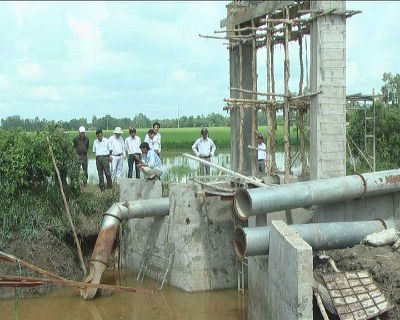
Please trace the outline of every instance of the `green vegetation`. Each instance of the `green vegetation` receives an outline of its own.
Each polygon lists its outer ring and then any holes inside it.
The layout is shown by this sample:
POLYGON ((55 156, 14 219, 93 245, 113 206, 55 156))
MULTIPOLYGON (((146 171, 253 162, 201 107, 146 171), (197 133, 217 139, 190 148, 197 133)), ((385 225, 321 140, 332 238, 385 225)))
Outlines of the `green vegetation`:
MULTIPOLYGON (((375 134, 376 140, 376 171, 392 169, 400 166, 400 134, 399 130, 400 118, 400 107, 398 104, 389 107, 381 101, 376 101, 376 130, 375 134)), ((371 126, 371 120, 367 120, 368 116, 372 120, 373 112, 372 105, 360 109, 351 111, 348 115, 349 126, 347 130, 348 141, 353 140, 358 147, 366 154, 372 155, 372 149, 365 150, 365 139, 364 134, 365 126, 371 126), (370 123, 366 125, 366 121, 370 121, 370 123)), ((359 173, 371 171, 366 161, 354 144, 350 144, 353 157, 355 157, 358 165, 356 169, 359 173)), ((348 172, 352 172, 353 168, 348 167, 348 172)), ((367 142, 367 149, 372 144, 367 142)))
MULTIPOLYGON (((61 237, 70 228, 64 212, 64 206, 58 180, 51 156, 47 137, 49 138, 63 184, 63 189, 68 199, 73 199, 74 207, 79 210, 79 206, 84 207, 86 212, 92 212, 105 209, 101 207, 102 202, 97 199, 91 200, 90 194, 82 197, 80 183, 81 176, 76 154, 69 137, 65 135, 61 127, 56 124, 48 124, 44 132, 28 133, 21 130, 0 130, 0 183, 1 187, 0 206, 0 241, 11 239, 16 233, 28 238, 35 236, 40 228, 50 229, 55 234, 61 237), (88 210, 89 206, 96 209, 88 210)), ((106 205, 106 209, 116 200, 115 193, 113 198, 106 205)))

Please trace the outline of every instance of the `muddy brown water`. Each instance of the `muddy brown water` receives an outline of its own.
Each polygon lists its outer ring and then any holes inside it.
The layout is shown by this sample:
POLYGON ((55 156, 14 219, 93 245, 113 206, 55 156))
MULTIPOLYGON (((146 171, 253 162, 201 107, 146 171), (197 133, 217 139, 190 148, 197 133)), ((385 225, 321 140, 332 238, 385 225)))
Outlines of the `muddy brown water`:
POLYGON ((11 299, 0 299, 0 320, 56 319, 71 320, 107 320, 111 319, 132 320, 174 319, 213 320, 222 320, 226 319, 233 320, 247 320, 247 294, 243 295, 235 289, 190 293, 165 284, 161 292, 156 289, 156 282, 150 279, 145 279, 141 285, 137 282, 135 273, 124 272, 122 276, 118 276, 112 271, 108 270, 103 276, 102 283, 115 284, 118 277, 119 285, 153 289, 153 294, 129 292, 114 292, 108 296, 98 296, 94 299, 86 301, 81 298, 78 290, 70 287, 62 287, 47 295, 38 297, 11 299))

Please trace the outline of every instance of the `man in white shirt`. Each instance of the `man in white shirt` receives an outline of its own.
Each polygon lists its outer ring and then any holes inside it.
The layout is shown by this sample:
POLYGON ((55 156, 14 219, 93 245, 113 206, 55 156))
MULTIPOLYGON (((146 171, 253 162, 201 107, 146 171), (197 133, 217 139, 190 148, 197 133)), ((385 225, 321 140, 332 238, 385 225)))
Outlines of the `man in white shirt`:
POLYGON ((151 138, 150 131, 150 129, 145 137, 143 141, 149 143, 150 148, 155 151, 160 158, 161 161, 161 134, 159 133, 160 125, 158 122, 154 122, 152 127, 153 127, 152 131, 154 132, 154 136, 152 137, 151 138))
POLYGON ((123 132, 120 127, 116 127, 114 131, 114 135, 109 138, 109 144, 111 160, 111 175, 114 181, 119 182, 122 176, 123 164, 124 160, 126 156, 125 151, 125 145, 124 140, 121 136, 123 132))
POLYGON ((257 169, 258 167, 258 172, 265 174, 265 170, 266 154, 266 146, 264 142, 263 141, 263 134, 259 133, 257 137, 258 145, 257 144, 258 156, 258 162, 257 169))
MULTIPOLYGON (((214 154, 216 149, 216 145, 214 144, 213 140, 208 137, 208 129, 206 128, 202 128, 201 131, 201 138, 197 139, 193 145, 192 144, 192 149, 196 156, 200 158, 209 162, 211 162, 211 158, 214 154)), ((205 164, 200 163, 200 175, 202 176, 205 174, 210 175, 210 166, 205 164)))
POLYGON ((93 144, 93 151, 96 156, 96 166, 98 173, 100 190, 103 191, 105 190, 104 175, 106 176, 107 184, 107 188, 112 188, 112 179, 110 173, 110 156, 109 143, 108 139, 103 137, 103 133, 101 129, 96 131, 97 138, 93 144))
POLYGON ((125 139, 125 150, 127 151, 128 155, 128 178, 132 178, 133 174, 133 166, 135 163, 135 175, 136 179, 140 179, 140 170, 138 166, 141 155, 140 144, 141 146, 141 139, 140 137, 136 135, 136 128, 131 127, 130 126, 129 131, 130 136, 125 139))

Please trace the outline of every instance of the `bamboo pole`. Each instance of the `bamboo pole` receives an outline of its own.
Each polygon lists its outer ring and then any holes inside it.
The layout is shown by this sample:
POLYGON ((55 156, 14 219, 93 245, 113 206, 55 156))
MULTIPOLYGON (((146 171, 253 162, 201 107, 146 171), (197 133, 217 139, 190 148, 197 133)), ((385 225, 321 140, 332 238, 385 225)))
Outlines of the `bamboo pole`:
POLYGON ((3 260, 10 263, 17 263, 29 269, 38 273, 40 273, 49 277, 52 278, 65 280, 66 279, 62 277, 43 269, 22 260, 12 255, 0 251, 0 260, 3 260))
MULTIPOLYGON (((274 110, 270 109, 269 111, 271 115, 271 122, 272 130, 270 131, 271 135, 270 140, 271 138, 271 150, 270 148, 271 156, 271 173, 277 171, 276 156, 276 133, 277 127, 276 110, 274 110)), ((275 89, 275 80, 274 63, 275 59, 274 52, 274 45, 272 42, 272 32, 271 35, 270 49, 271 53, 270 57, 271 59, 271 94, 275 94, 276 90, 275 89)), ((274 27, 274 23, 272 21, 270 26, 274 27)))
MULTIPOLYGON (((244 138, 243 133, 244 113, 243 109, 240 105, 239 110, 240 117, 239 136, 239 159, 238 170, 239 172, 243 172, 243 161, 244 153, 243 155, 244 147, 244 138)), ((241 43, 239 46, 239 85, 240 89, 243 89, 243 46, 241 43)), ((239 95, 240 98, 243 99, 243 92, 240 92, 239 95)))
POLYGON ((54 155, 50 141, 48 136, 46 136, 49 147, 50 152, 54 167, 57 175, 60 188, 66 211, 68 220, 72 229, 75 243, 77 247, 78 254, 82 269, 85 275, 87 272, 84 262, 80 245, 75 229, 69 209, 65 194, 64 195, 63 187, 59 172, 54 155))
MULTIPOLYGON (((301 176, 304 176, 306 171, 305 152, 305 143, 304 120, 304 115, 305 111, 303 110, 299 110, 298 117, 298 126, 300 134, 300 141, 301 163, 301 176)), ((303 38, 300 34, 299 37, 299 57, 300 71, 299 90, 298 94, 300 97, 303 93, 304 68, 303 59, 303 38)))
MULTIPOLYGON (((266 63, 267 73, 266 78, 267 84, 266 82, 267 99, 270 99, 273 95, 271 91, 271 53, 270 49, 271 43, 272 32, 268 30, 266 40, 266 63)), ((266 175, 269 176, 271 175, 271 139, 272 123, 271 110, 269 109, 265 111, 267 123, 267 141, 266 145, 267 149, 266 160, 266 175)), ((269 22, 269 27, 273 29, 273 24, 269 22)))
MULTIPOLYGON (((284 182, 289 184, 290 170, 290 129, 289 116, 290 118, 289 102, 288 98, 284 98, 284 131, 285 153, 285 169, 284 182)), ((289 87, 290 69, 289 50, 288 43, 289 29, 289 25, 285 25, 285 42, 284 49, 285 53, 284 68, 284 87, 285 95, 288 96, 289 94, 289 87)), ((288 10, 286 7, 285 13, 288 18, 289 14, 288 10)))
POLYGON ((273 184, 271 184, 263 183, 259 181, 241 174, 220 166, 207 161, 189 154, 183 153, 183 156, 207 165, 230 174, 233 176, 240 178, 246 182, 249 183, 253 184, 260 187, 265 187, 273 184))
POLYGON ((237 102, 247 104, 258 104, 262 105, 263 104, 267 105, 284 104, 284 101, 266 100, 258 100, 239 98, 224 98, 223 100, 226 102, 231 102, 235 103, 237 102))
MULTIPOLYGON (((252 91, 253 89, 252 99, 257 100, 257 94, 253 93, 257 91, 257 54, 256 39, 254 36, 252 46, 252 91)), ((257 111, 253 109, 251 112, 252 112, 252 130, 258 131, 257 115, 257 111)), ((256 176, 258 171, 258 163, 256 166, 256 161, 252 160, 251 161, 251 171, 253 176, 256 176)), ((251 136, 251 143, 254 144, 256 143, 255 135, 253 133, 251 136)), ((250 20, 253 28, 255 26, 254 19, 250 20)), ((257 31, 253 31, 255 36, 256 32, 257 31)), ((244 145, 243 147, 243 153, 244 151, 244 145)))
POLYGON ((74 287, 80 289, 95 288, 108 290, 115 291, 128 291, 140 293, 153 293, 153 289, 147 289, 131 287, 103 284, 98 284, 88 283, 70 280, 65 279, 51 278, 28 277, 18 276, 14 276, 0 275, 0 279, 11 281, 15 281, 24 282, 22 281, 31 282, 38 282, 36 281, 55 284, 60 284, 74 287))

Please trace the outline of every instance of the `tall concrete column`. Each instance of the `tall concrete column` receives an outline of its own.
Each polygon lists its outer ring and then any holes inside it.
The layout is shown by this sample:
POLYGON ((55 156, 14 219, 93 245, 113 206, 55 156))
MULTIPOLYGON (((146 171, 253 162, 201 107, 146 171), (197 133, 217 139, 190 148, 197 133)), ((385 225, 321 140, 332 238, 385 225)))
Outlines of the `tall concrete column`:
MULTIPOLYGON (((312 180, 316 179, 338 177, 346 175, 346 48, 346 16, 333 13, 319 17, 311 24, 311 72, 310 76, 312 92, 323 91, 318 95, 311 98, 310 115, 310 176, 312 180)), ((321 10, 325 12, 334 8, 342 11, 346 9, 345 1, 310 1, 311 10, 321 10)))
MULTIPOLYGON (((230 111, 231 139, 231 169, 244 175, 252 175, 255 170, 257 161, 255 152, 249 152, 248 145, 255 146, 256 142, 257 118, 257 112, 252 108, 243 108, 243 112, 237 107, 230 111), (242 156, 242 161, 239 160, 242 156)), ((230 82, 230 87, 237 88, 241 88, 247 90, 253 90, 253 85, 254 75, 252 71, 253 53, 253 47, 251 42, 246 42, 242 47, 242 61, 240 61, 240 50, 239 46, 229 47, 229 54, 230 82)), ((238 98, 253 99, 252 93, 241 93, 236 90, 230 90, 230 98, 238 98)), ((235 27, 231 20, 232 14, 230 11, 233 7, 227 6, 228 10, 227 21, 227 29, 234 29, 235 27)), ((239 27, 250 26, 249 21, 243 24, 239 27)), ((231 32, 227 34, 233 35, 235 33, 231 32)))

